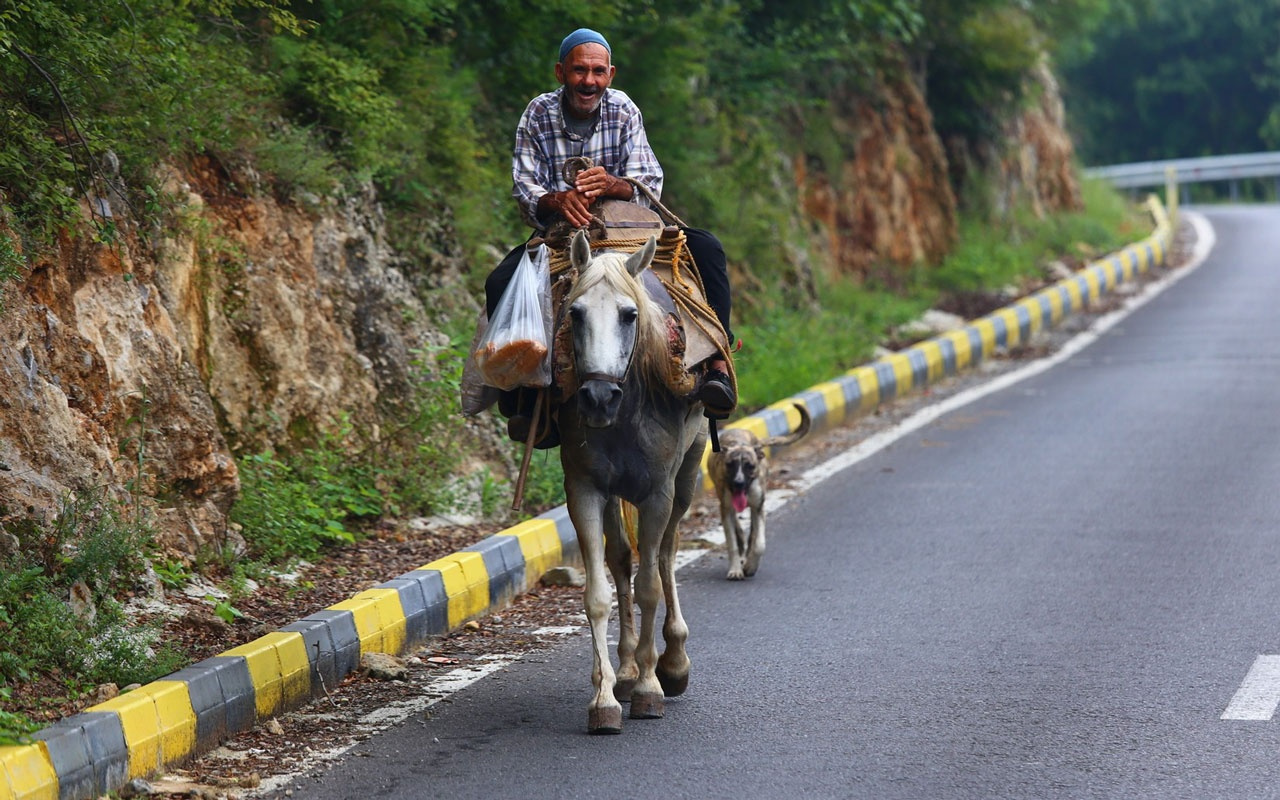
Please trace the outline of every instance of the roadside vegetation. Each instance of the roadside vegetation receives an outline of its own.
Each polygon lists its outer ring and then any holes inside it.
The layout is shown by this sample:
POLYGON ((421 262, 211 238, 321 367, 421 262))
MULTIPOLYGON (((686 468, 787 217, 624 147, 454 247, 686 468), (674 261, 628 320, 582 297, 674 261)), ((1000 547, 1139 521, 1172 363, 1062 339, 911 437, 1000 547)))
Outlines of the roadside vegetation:
MULTIPOLYGON (((92 236, 108 246, 120 240, 119 219, 133 219, 142 247, 179 221, 157 175, 157 164, 205 157, 260 177, 246 189, 302 203, 372 184, 386 207, 393 245, 423 272, 437 255, 464 256, 477 294, 493 252, 524 236, 508 194, 510 132, 527 98, 551 86, 554 41, 541 34, 587 24, 610 32, 624 88, 643 106, 668 176, 667 194, 680 216, 722 233, 733 253, 747 253, 758 302, 741 306, 739 375, 745 411, 806 388, 865 361, 886 332, 954 293, 1012 285, 1056 259, 1093 257, 1146 233, 1146 221, 1104 187, 1088 186, 1086 212, 1046 219, 965 208, 957 250, 942 263, 875 277, 820 275, 807 291, 793 291, 789 252, 804 242, 792 216, 791 158, 834 167, 849 154, 825 122, 832 106, 893 76, 922 73, 942 138, 976 150, 997 133, 992 123, 1023 101, 1024 77, 1043 55, 1080 39, 1123 0, 1075 0, 1041 5, 1012 0, 744 3, 564 0, 543 7, 507 0, 467 4, 449 0, 335 0, 308 4, 273 0, 132 0, 106 8, 94 0, 25 0, 0 10, 0 80, 8 109, 0 117, 0 293, 26 269, 26 257, 76 228, 82 198, 90 199, 92 236)), ((0 710, 15 687, 39 679, 76 698, 101 683, 143 683, 182 666, 186 657, 129 621, 120 599, 143 591, 148 564, 170 588, 201 571, 233 586, 358 540, 373 522, 459 509, 458 389, 470 321, 454 321, 451 346, 420 354, 419 392, 376 442, 342 420, 272 449, 236 454, 244 492, 231 514, 248 541, 249 553, 208 552, 185 564, 154 554, 145 503, 98 488, 69 497, 56 517, 0 524, 0 641, 24 643, 0 648, 0 710)), ((526 486, 525 512, 536 513, 562 502, 558 458, 539 453, 526 486)), ((487 474, 474 514, 493 515, 510 501, 511 486, 487 474)), ((0 745, 30 730, 31 719, 0 711, 0 745)), ((234 593, 215 612, 234 621, 234 593)), ((123 457, 146 459, 140 444, 123 457)))

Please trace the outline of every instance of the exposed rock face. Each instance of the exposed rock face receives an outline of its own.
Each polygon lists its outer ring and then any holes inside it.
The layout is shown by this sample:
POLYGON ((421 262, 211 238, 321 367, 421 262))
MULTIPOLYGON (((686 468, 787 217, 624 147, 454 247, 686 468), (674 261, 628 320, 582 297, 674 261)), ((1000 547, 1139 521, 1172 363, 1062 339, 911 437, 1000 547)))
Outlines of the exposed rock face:
POLYGON ((984 172, 990 176, 995 210, 1001 216, 1024 202, 1038 215, 1082 208, 1080 189, 1073 170, 1073 145, 1065 129, 1063 104, 1055 77, 1043 62, 1027 77, 1029 105, 1004 123, 1001 140, 973 154, 961 143, 945 148, 935 129, 925 100, 911 79, 891 77, 876 95, 840 98, 832 106, 833 122, 848 153, 837 175, 825 174, 798 160, 796 178, 805 212, 822 224, 830 263, 843 274, 865 275, 877 265, 906 267, 937 262, 953 247, 957 233, 957 202, 949 176, 984 172), (952 170, 951 159, 964 159, 964 169, 952 170))
POLYGON ((1042 62, 1028 77, 1028 96, 1035 102, 1004 126, 1004 150, 993 159, 997 165, 997 209, 1002 212, 1025 200, 1039 218, 1053 212, 1082 209, 1083 205, 1080 188, 1073 170, 1074 147, 1065 129, 1065 110, 1058 83, 1047 64, 1042 62))
POLYGON ((163 543, 189 554, 206 544, 241 544, 227 528, 226 515, 239 490, 233 445, 252 451, 287 442, 292 432, 321 429, 343 415, 376 433, 381 409, 397 402, 411 382, 410 352, 442 337, 427 325, 425 310, 383 241, 379 209, 371 193, 317 213, 232 191, 218 165, 205 161, 171 183, 188 200, 181 223, 154 249, 140 246, 135 235, 110 248, 82 238, 64 240, 55 252, 39 254, 24 287, 9 291, 0 334, 0 463, 0 514, 51 516, 64 493, 98 486, 121 494, 136 488, 157 500, 159 532, 163 543))
POLYGON ((1084 207, 1079 185, 1073 169, 1074 147, 1065 129, 1065 113, 1059 86, 1047 63, 1041 62, 1025 79, 1023 106, 1002 124, 1002 135, 998 141, 974 148, 964 141, 948 141, 947 150, 953 166, 952 177, 984 173, 990 176, 991 208, 997 217, 1004 218, 1015 208, 1024 205, 1040 218, 1056 212, 1078 210, 1084 207))
POLYGON ((798 178, 805 211, 821 222, 828 236, 827 246, 834 266, 844 274, 865 275, 874 263, 885 262, 898 265, 935 262, 953 246, 956 234, 956 202, 948 179, 946 155, 932 123, 932 117, 918 89, 908 80, 895 80, 875 97, 845 97, 831 112, 850 154, 837 176, 809 172, 801 163, 798 178))

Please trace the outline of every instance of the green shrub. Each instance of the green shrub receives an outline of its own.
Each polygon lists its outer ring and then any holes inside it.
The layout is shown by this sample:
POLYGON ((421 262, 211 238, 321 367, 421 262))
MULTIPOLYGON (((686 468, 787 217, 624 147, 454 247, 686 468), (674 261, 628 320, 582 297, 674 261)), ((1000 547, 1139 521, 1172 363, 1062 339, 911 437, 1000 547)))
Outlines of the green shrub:
POLYGON ((25 260, 17 249, 14 239, 6 234, 0 232, 0 312, 4 311, 5 306, 4 302, 8 283, 21 277, 26 266, 25 260))
POLYGON ((112 681, 120 685, 153 680, 182 666, 186 656, 170 644, 159 645, 159 625, 134 625, 114 597, 132 588, 151 546, 150 530, 125 516, 120 506, 104 498, 102 492, 88 492, 65 499, 58 517, 48 524, 33 520, 5 523, 0 529, 19 538, 20 552, 0 564, 0 642, 22 644, 0 648, 0 686, 28 681, 41 675, 58 674, 73 691, 80 685, 112 681), (67 602, 72 585, 81 582, 88 588, 93 615, 78 616, 67 602))

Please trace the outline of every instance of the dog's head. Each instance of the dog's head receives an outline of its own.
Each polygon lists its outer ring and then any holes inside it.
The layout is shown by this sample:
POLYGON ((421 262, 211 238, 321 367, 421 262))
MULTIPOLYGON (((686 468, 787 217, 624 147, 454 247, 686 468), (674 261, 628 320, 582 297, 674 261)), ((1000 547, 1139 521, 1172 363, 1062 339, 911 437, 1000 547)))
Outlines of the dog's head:
POLYGON ((720 436, 721 451, 713 454, 711 466, 712 478, 721 493, 728 494, 735 509, 741 513, 748 504, 748 493, 753 485, 764 471, 765 448, 755 435, 744 429, 730 429, 720 436))
POLYGON ((739 445, 722 449, 726 484, 727 488, 736 493, 745 491, 755 479, 759 462, 764 454, 761 448, 749 445, 739 445))

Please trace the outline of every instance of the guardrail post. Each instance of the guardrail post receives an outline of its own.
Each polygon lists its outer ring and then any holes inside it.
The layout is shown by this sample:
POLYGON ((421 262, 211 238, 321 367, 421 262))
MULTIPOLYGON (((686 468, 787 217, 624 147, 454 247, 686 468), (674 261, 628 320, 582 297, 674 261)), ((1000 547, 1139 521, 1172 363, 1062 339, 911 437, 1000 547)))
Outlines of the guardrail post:
POLYGON ((1176 168, 1172 166, 1168 166, 1165 171, 1166 187, 1166 204, 1171 222, 1175 227, 1177 223, 1179 207, 1179 191, 1176 168))

